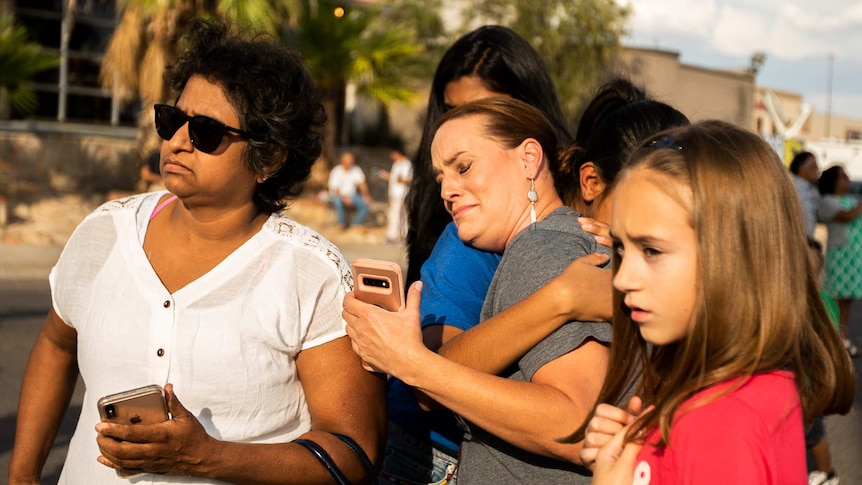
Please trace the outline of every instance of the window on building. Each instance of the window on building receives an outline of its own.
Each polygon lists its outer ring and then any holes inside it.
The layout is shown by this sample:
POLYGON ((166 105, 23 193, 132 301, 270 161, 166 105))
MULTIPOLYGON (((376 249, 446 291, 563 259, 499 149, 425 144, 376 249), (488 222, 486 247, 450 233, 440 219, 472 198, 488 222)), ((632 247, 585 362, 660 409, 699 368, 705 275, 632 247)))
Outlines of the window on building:
MULTIPOLYGON (((136 124, 138 107, 114 105, 111 92, 102 89, 99 80, 99 72, 108 42, 117 25, 117 16, 114 2, 77 2, 69 40, 66 79, 62 80, 61 67, 42 72, 34 78, 32 84, 37 96, 39 105, 36 112, 26 116, 31 119, 53 120, 131 126, 136 124)), ((42 45, 47 52, 60 56, 63 19, 62 2, 47 0, 16 0, 14 12, 17 22, 26 27, 30 40, 42 45)), ((11 117, 20 119, 24 116, 12 109, 11 117)))

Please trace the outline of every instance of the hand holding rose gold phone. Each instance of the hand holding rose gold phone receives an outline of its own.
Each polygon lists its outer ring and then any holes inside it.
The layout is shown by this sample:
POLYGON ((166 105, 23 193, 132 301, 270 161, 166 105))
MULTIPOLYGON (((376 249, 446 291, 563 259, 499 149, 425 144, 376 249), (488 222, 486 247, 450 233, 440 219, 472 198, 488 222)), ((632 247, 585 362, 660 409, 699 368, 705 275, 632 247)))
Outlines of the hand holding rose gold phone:
MULTIPOLYGON (((158 385, 151 385, 101 397, 97 403, 101 421, 127 425, 148 424, 156 424, 170 419, 163 389, 158 385)), ((129 478, 141 474, 127 474, 117 470, 118 475, 125 478, 129 478)))
POLYGON ((396 263, 387 261, 361 258, 355 260, 353 264, 354 287, 356 298, 364 302, 373 304, 390 311, 397 311, 403 309, 405 305, 405 299, 402 274, 400 266, 396 263))

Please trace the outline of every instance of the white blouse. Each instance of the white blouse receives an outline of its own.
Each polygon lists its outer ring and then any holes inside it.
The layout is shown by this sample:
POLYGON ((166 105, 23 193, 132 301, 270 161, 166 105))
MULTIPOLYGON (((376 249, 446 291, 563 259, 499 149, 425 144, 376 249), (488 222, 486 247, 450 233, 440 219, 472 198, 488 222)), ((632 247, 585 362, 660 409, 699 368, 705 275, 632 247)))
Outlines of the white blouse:
MULTIPOLYGON (((86 388, 83 407, 60 480, 61 484, 97 484, 130 483, 96 461, 98 450, 94 428, 99 419, 96 402, 102 396, 150 384, 173 384, 179 401, 196 416, 210 435, 221 440, 258 443, 288 442, 310 429, 310 418, 304 393, 296 372, 295 359, 300 350, 320 345, 346 335, 341 314, 343 297, 354 286, 348 263, 334 245, 312 230, 281 215, 271 215, 261 230, 206 274, 172 294, 164 288, 141 247, 151 214, 163 191, 107 202, 87 217, 73 233, 50 275, 54 311, 78 333, 78 363, 86 388)), ((217 483, 209 480, 145 475, 131 480, 135 483, 217 483)))

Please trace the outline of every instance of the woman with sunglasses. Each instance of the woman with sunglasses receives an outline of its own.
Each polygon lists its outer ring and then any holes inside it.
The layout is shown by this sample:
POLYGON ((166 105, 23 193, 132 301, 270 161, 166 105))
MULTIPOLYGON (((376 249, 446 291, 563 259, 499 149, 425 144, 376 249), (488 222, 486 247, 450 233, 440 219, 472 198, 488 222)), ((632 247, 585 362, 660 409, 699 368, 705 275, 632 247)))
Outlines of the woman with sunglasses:
POLYGON ((313 82, 298 55, 260 37, 250 38, 220 21, 194 23, 185 52, 166 72, 166 80, 179 93, 175 105, 155 105, 155 123, 162 142, 160 166, 167 192, 143 194, 106 203, 80 223, 50 275, 53 306, 32 351, 22 386, 15 444, 9 468, 9 484, 36 484, 80 371, 86 385, 83 406, 59 483, 129 483, 121 475, 151 472, 146 483, 332 483, 366 481, 384 439, 385 421, 384 383, 381 377, 363 370, 346 337, 340 303, 353 284, 347 261, 333 245, 311 230, 280 214, 285 198, 297 194, 321 148, 319 131, 326 118, 313 82), (99 397, 151 384, 162 384, 172 419, 156 424, 100 422, 97 404, 99 397))

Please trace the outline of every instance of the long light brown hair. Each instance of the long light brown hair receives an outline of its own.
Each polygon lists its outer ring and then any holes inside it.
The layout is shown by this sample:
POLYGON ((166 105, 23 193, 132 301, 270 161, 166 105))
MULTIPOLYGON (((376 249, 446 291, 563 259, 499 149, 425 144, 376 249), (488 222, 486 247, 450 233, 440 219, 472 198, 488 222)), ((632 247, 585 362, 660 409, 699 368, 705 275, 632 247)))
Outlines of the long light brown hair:
MULTIPOLYGON (((657 427, 661 430, 660 448, 667 445, 674 417, 681 404, 701 390, 730 379, 741 377, 731 390, 755 374, 784 369, 793 371, 807 422, 819 414, 848 413, 854 399, 854 379, 851 361, 820 300, 817 276, 809 262, 798 197, 787 172, 773 150, 757 135, 724 122, 708 121, 658 134, 635 152, 620 178, 631 170, 650 170, 674 197, 681 187, 691 188, 691 223, 697 235, 697 301, 688 335, 682 340, 666 346, 651 347, 642 337, 622 304, 624 295, 614 289, 613 335, 608 373, 598 402, 619 403, 632 383, 637 382, 635 394, 642 397, 646 405, 655 405, 655 410, 640 417, 628 434, 629 439, 641 438, 657 427)), ((620 257, 614 256, 614 269, 619 267, 620 257)))

